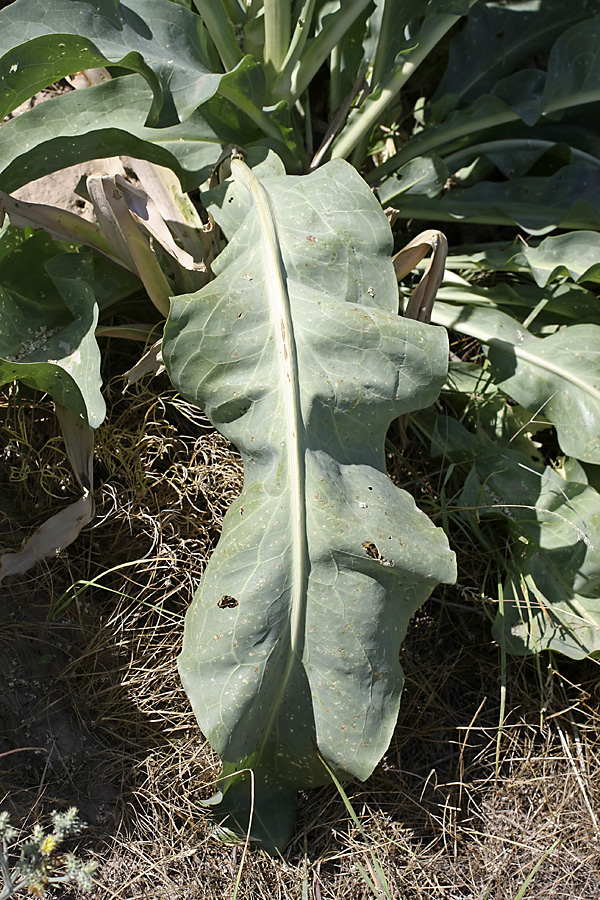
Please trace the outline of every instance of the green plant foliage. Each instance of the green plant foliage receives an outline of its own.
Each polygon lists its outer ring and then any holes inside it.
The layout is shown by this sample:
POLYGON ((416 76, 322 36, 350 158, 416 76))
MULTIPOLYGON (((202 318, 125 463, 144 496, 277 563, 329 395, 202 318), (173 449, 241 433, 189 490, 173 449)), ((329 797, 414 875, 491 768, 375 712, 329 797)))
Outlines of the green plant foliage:
POLYGON ((457 506, 465 510, 463 516, 502 519, 510 552, 504 591, 504 612, 497 615, 494 626, 497 639, 505 641, 508 652, 519 655, 551 649, 577 659, 600 652, 600 495, 588 483, 584 470, 572 460, 563 472, 541 466, 509 445, 499 446, 484 434, 472 435, 453 418, 437 420, 433 438, 433 452, 467 466, 468 472, 457 506))
POLYGON ((448 65, 434 96, 434 102, 448 95, 468 101, 492 90, 496 83, 510 71, 514 71, 528 64, 533 56, 547 52, 547 48, 570 27, 598 12, 598 4, 587 0, 570 5, 560 0, 544 0, 544 3, 479 3, 474 6, 464 26, 451 42, 448 65))
MULTIPOLYGON (((403 215, 429 220, 446 221, 464 221, 473 223, 515 225, 532 235, 544 235, 557 228, 572 229, 600 229, 600 168, 579 161, 571 165, 562 167, 553 175, 545 178, 526 176, 503 182, 486 181, 449 192, 437 200, 419 196, 411 196, 408 202, 402 203, 403 215)), ((398 194, 386 186, 384 195, 386 203, 394 203, 398 194)))
POLYGON ((154 99, 148 111, 148 124, 168 126, 186 118, 218 89, 221 75, 212 71, 206 41, 206 33, 199 18, 179 5, 161 0, 128 0, 127 6, 112 0, 97 0, 93 4, 82 0, 69 0, 68 16, 59 4, 49 4, 43 0, 18 0, 2 10, 2 29, 0 39, 0 77, 2 81, 0 116, 4 116, 37 91, 65 76, 87 68, 115 65, 140 73, 152 88, 154 99))
POLYGON ((44 897, 49 886, 60 884, 73 884, 82 892, 90 892, 94 885, 92 877, 98 865, 95 861, 82 862, 74 853, 62 854, 63 844, 71 837, 79 834, 87 827, 79 818, 78 811, 74 806, 63 813, 54 810, 50 815, 52 827, 48 832, 39 823, 34 825, 30 836, 25 841, 16 828, 10 825, 10 817, 8 812, 0 812, 0 875, 2 879, 0 890, 0 900, 8 900, 25 891, 29 896, 44 897), (20 854, 16 866, 11 868, 10 852, 14 850, 20 837, 20 854))
POLYGON ((568 326, 542 338, 535 337, 517 320, 501 312, 470 307, 455 307, 439 302, 434 309, 433 321, 477 338, 489 347, 488 356, 495 380, 502 390, 534 415, 540 414, 554 425, 563 452, 586 462, 600 464, 600 341, 600 326, 585 324, 568 326))
POLYGON ((245 165, 234 160, 235 179, 249 190, 250 209, 215 266, 216 279, 198 294, 174 298, 162 354, 175 387, 204 409, 218 429, 238 446, 245 462, 245 490, 226 515, 222 535, 187 618, 180 672, 202 728, 224 761, 219 812, 228 827, 243 834, 254 806, 253 838, 269 849, 283 847, 290 837, 296 790, 329 781, 323 759, 340 775, 367 778, 387 747, 396 719, 402 680, 397 654, 410 617, 438 582, 454 580, 454 562, 444 536, 386 476, 383 454, 384 435, 392 418, 433 402, 446 375, 446 332, 396 316, 397 287, 389 255, 391 237, 386 219, 363 182, 347 164, 334 161, 306 178, 282 176, 258 180, 245 165))
POLYGON ((147 160, 172 169, 178 176, 185 190, 191 190, 207 178, 218 153, 219 139, 205 120, 194 114, 183 123, 160 129, 147 127, 145 123, 146 113, 152 100, 151 90, 140 76, 133 75, 118 78, 90 88, 66 93, 54 99, 51 106, 40 104, 24 114, 5 123, 0 130, 0 187, 7 192, 13 191, 27 183, 69 165, 97 158, 99 153, 105 156, 124 155, 147 160), (77 131, 73 132, 73 121, 77 122, 77 131))
MULTIPOLYGON (((431 321, 452 331, 456 351, 442 401, 459 421, 446 425, 447 479, 462 477, 456 492, 484 523, 492 505, 505 526, 486 540, 506 561, 504 617, 494 628, 503 646, 518 654, 553 649, 577 657, 598 652, 597 502, 600 466, 600 307, 597 294, 600 217, 599 84, 600 0, 530 2, 483 0, 349 0, 342 3, 210 0, 69 0, 67 16, 60 0, 17 0, 0 11, 0 119, 52 82, 86 68, 106 67, 104 84, 65 93, 6 120, 0 130, 0 190, 6 193, 71 164, 105 157, 126 156, 141 188, 116 177, 92 177, 80 189, 93 203, 99 225, 0 194, 0 206, 12 220, 0 239, 0 381, 19 380, 53 395, 91 518, 91 431, 103 418, 96 334, 157 340, 128 375, 129 381, 160 367, 160 333, 170 305, 163 355, 176 387, 197 403, 241 450, 246 466, 244 494, 227 515, 223 535, 188 617, 181 670, 202 727, 225 761, 217 807, 225 829, 251 832, 264 847, 281 847, 291 832, 296 789, 335 777, 366 777, 383 754, 395 721, 402 681, 396 653, 409 616, 437 582, 452 580, 452 557, 442 536, 385 476, 382 447, 390 420, 433 403, 445 377, 448 352, 443 330, 398 317, 398 291, 390 258, 392 238, 379 204, 397 204, 402 229, 412 220, 452 224, 451 239, 465 222, 478 224, 476 245, 452 248, 431 321), (56 242, 18 229, 43 228, 56 242)), ((433 437, 431 409, 412 420, 433 437)))
POLYGON ((58 245, 42 234, 35 234, 0 260, 0 385, 16 380, 50 394, 57 403, 72 410, 93 427, 97 427, 104 418, 105 406, 100 390, 100 352, 94 335, 98 319, 98 309, 93 290, 93 265, 91 257, 85 254, 60 253, 58 245))
MULTIPOLYGON (((599 101, 596 48, 600 26, 600 4, 592 2, 563 8, 556 19, 548 16, 547 3, 531 8, 496 9, 493 4, 478 4, 469 18, 469 26, 451 42, 450 65, 422 126, 404 148, 376 169, 370 177, 375 182, 397 170, 399 166, 418 156, 434 153, 443 159, 457 182, 456 187, 438 200, 425 200, 403 205, 402 216, 444 221, 459 219, 485 223, 516 224, 537 235, 557 227, 597 229, 598 160, 595 151, 582 159, 579 155, 594 145, 589 127, 566 130, 566 157, 553 163, 555 170, 527 174, 527 167, 516 179, 513 161, 518 158, 514 144, 505 166, 510 176, 500 181, 475 178, 475 184, 463 183, 467 161, 473 165, 481 156, 480 141, 484 133, 487 139, 518 140, 528 155, 531 167, 536 161, 526 140, 553 136, 558 115, 566 121, 581 107, 599 101), (549 55, 546 71, 529 68, 511 70, 527 53, 530 58, 544 42, 549 55), (485 67, 481 65, 481 56, 491 44, 497 44, 485 67), (480 42, 470 41, 470 35, 486 30, 488 36, 480 42), (497 19, 507 26, 498 31, 493 27, 497 19), (535 33, 535 39, 527 46, 526 35, 535 33), (496 72, 503 76, 499 81, 491 77, 496 72), (474 49, 465 53, 466 41, 474 49), (455 59, 461 59, 460 73, 457 66, 455 59), (461 165, 452 164, 457 156, 461 165)), ((388 203, 394 192, 386 187, 388 203)))
POLYGON ((566 234, 547 238, 535 247, 524 246, 516 259, 528 266, 536 282, 540 287, 545 288, 550 282, 558 280, 562 276, 567 275, 575 281, 600 281, 600 235, 595 232, 579 232, 566 234))

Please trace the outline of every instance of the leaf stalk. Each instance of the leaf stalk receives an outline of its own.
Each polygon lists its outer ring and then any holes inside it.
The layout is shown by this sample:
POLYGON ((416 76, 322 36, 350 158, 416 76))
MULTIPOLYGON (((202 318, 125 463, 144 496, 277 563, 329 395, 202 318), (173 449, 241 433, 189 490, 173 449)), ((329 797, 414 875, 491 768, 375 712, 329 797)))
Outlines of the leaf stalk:
POLYGON ((230 71, 236 67, 243 58, 242 52, 237 42, 234 30, 229 19, 226 11, 220 0, 193 0, 194 4, 204 23, 215 45, 226 71, 230 71))
MULTIPOLYGON (((460 20, 461 16, 455 15, 439 15, 426 20, 423 26, 418 45, 403 55, 403 62, 379 85, 375 85, 373 92, 360 109, 349 121, 332 148, 332 158, 347 158, 363 137, 367 136, 387 108, 417 69, 454 24, 460 20)), ((471 5, 478 0, 470 0, 471 5)))
POLYGON ((268 82, 273 82, 277 74, 281 69, 287 54, 290 42, 291 30, 291 0, 264 0, 264 21, 265 29, 264 62, 268 82))

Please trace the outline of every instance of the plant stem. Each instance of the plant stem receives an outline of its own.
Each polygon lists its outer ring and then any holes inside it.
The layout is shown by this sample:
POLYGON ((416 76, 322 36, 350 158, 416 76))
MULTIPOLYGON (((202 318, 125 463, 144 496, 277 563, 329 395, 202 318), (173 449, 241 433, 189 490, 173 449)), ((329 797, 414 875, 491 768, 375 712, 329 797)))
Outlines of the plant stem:
POLYGON ((302 58, 294 75, 289 103, 293 103, 302 95, 332 51, 363 10, 369 4, 370 0, 346 0, 342 8, 332 15, 323 29, 308 47, 302 58))
POLYGON ((499 577, 497 584, 499 605, 499 617, 501 622, 500 637, 501 667, 500 694, 500 704, 499 719, 496 738, 495 763, 495 784, 497 784, 500 767, 500 750, 505 721, 507 673, 507 659, 506 638, 504 628, 504 601, 503 584, 499 577))
POLYGON ((230 71, 236 67, 243 57, 242 52, 238 45, 232 25, 220 0, 193 0, 194 4, 204 23, 218 51, 226 71, 230 71))
POLYGON ((330 56, 330 110, 331 114, 338 110, 342 102, 341 81, 341 71, 340 73, 341 57, 340 48, 337 44, 332 50, 330 56))
POLYGON ((277 712, 292 678, 295 664, 302 656, 304 642, 307 590, 309 576, 306 507, 306 473, 304 448, 306 440, 302 415, 299 368, 289 285, 279 239, 279 233, 269 195, 262 184, 247 165, 234 157, 231 163, 232 176, 248 190, 259 226, 265 269, 265 293, 273 333, 281 336, 278 355, 281 383, 287 387, 283 399, 286 465, 289 473, 290 493, 290 513, 289 526, 291 555, 289 632, 290 650, 277 687, 277 694, 264 727, 264 738, 256 755, 255 765, 257 769, 276 725, 277 712))
MULTIPOLYGON (((389 47, 394 31, 394 18, 396 4, 394 0, 384 0, 383 8, 380 7, 373 12, 370 18, 370 24, 371 30, 377 29, 377 38, 375 50, 372 60, 372 69, 369 81, 371 88, 370 93, 373 93, 384 77, 385 65, 389 52, 389 47)), ((369 134, 365 133, 355 147, 350 161, 355 168, 360 169, 368 150, 369 134)))
POLYGON ((345 120, 352 105, 365 86, 365 82, 366 66, 359 72, 355 82, 349 94, 341 104, 328 127, 327 131, 319 148, 312 160, 309 167, 309 171, 312 171, 318 167, 327 153, 335 137, 345 120))
POLYGON ((264 0, 264 14, 265 34, 264 57, 265 66, 268 82, 272 83, 280 71, 286 57, 290 43, 291 29, 291 0, 264 0))
POLYGON ((312 155, 314 151, 313 138, 312 113, 309 94, 307 92, 304 98, 304 113, 305 135, 306 146, 308 154, 312 155))
MULTIPOLYGON (((332 151, 332 158, 346 158, 363 138, 369 133, 387 107, 394 99, 415 71, 454 24, 460 20, 461 16, 455 15, 430 16, 423 25, 418 45, 414 49, 403 56, 403 61, 380 86, 375 86, 374 92, 357 113, 351 119, 334 145, 332 151)), ((477 0, 470 0, 471 6, 477 0)))
POLYGON ((114 326, 98 326, 95 330, 95 337, 113 337, 130 340, 146 342, 153 331, 156 331, 156 325, 118 325, 114 326))
POLYGON ((218 93, 238 108, 267 136, 282 142, 283 138, 281 132, 278 127, 263 111, 254 105, 254 103, 242 93, 232 88, 221 80, 218 89, 218 93))
MULTIPOLYGON (((521 118, 518 112, 508 107, 496 109, 492 112, 475 120, 467 115, 463 116, 452 126, 442 124, 423 131, 411 138, 405 147, 372 172, 366 179, 372 184, 381 180, 409 160, 442 147, 453 149, 450 145, 454 144, 457 151, 463 147, 468 137, 474 133, 517 121, 521 118)), ((540 118, 542 122, 547 115, 600 99, 598 92, 561 97, 546 105, 540 112, 540 118)))
POLYGON ((246 20, 246 10, 242 0, 222 0, 227 15, 231 22, 240 26, 245 24, 246 20))
POLYGON ((304 49, 310 31, 316 0, 304 0, 304 4, 298 17, 286 57, 274 81, 271 93, 273 99, 289 99, 292 73, 304 49))
POLYGON ((379 32, 377 38, 377 44, 373 60, 372 86, 376 86, 382 79, 384 74, 384 69, 389 47, 393 34, 393 30, 394 0, 385 0, 379 22, 379 32))

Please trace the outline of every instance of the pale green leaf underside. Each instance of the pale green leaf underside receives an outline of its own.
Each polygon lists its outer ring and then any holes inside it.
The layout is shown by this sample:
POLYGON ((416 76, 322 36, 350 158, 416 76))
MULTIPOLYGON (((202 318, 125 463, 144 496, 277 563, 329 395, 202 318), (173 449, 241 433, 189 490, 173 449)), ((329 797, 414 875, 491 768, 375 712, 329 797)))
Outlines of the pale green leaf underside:
POLYGON ((600 235, 596 232, 581 231, 546 238, 536 247, 524 246, 515 257, 515 262, 529 267, 538 285, 543 288, 551 281, 559 276, 566 274, 576 281, 600 280, 600 235))
POLYGON ((515 319, 497 310, 472 308, 436 303, 432 315, 434 321, 458 332, 472 336, 489 346, 489 358, 496 382, 506 393, 534 415, 538 414, 555 425, 560 445, 564 453, 589 463, 600 464, 600 326, 592 324, 571 325, 543 338, 535 337, 515 319))
MULTIPOLYGON (((396 719, 403 680, 397 654, 410 617, 438 582, 454 580, 454 559, 445 537, 386 476, 383 448, 386 429, 393 417, 434 402, 447 370, 447 339, 443 330, 397 317, 397 286, 391 262, 391 233, 380 207, 355 170, 338 160, 306 177, 268 177, 261 183, 239 162, 232 165, 252 193, 252 207, 215 266, 216 280, 197 294, 174 298, 162 352, 175 387, 202 407, 216 425, 241 451, 245 466, 244 491, 226 515, 222 535, 187 618, 180 672, 202 728, 224 761, 224 774, 250 766, 256 775, 256 835, 267 846, 282 846, 288 837, 283 808, 293 809, 295 790, 328 781, 319 754, 341 775, 367 778, 388 745, 396 719)), ((241 828, 250 797, 247 785, 225 780, 221 810, 235 815, 241 828)))
POLYGON ((504 591, 504 613, 498 612, 494 626, 497 639, 503 640, 508 651, 519 656, 551 649, 577 659, 600 652, 600 494, 586 483, 582 468, 570 460, 570 467, 579 480, 565 477, 548 467, 543 470, 521 453, 494 443, 482 435, 474 436, 453 419, 439 419, 434 437, 434 449, 452 459, 473 460, 473 465, 459 500, 467 515, 502 518, 509 537, 508 545, 503 528, 500 534, 502 552, 512 548, 512 557, 507 560, 508 573, 504 591))

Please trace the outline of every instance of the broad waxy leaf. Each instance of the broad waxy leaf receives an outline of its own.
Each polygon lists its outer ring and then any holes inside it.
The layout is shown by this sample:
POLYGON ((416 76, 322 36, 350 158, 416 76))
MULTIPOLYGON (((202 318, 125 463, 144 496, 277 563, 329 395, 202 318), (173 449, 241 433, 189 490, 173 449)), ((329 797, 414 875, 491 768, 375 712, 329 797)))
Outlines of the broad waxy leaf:
POLYGON ((429 157, 420 157, 410 161, 400 168, 396 176, 386 180, 378 191, 378 195, 381 203, 385 207, 391 199, 395 199, 404 194, 417 194, 424 195, 430 198, 438 196, 444 187, 448 177, 448 170, 444 162, 434 154, 429 157))
POLYGON ((91 257, 72 253, 56 255, 56 245, 42 234, 35 234, 10 254, 0 260, 0 385, 16 380, 50 394, 56 403, 68 408, 95 429, 105 416, 105 405, 100 390, 100 353, 94 334, 98 318, 98 306, 90 284, 93 280, 91 257))
MULTIPOLYGON (((491 288, 472 283, 452 285, 448 283, 437 292, 438 301, 484 308, 491 307, 523 321, 536 310, 533 320, 527 329, 538 336, 555 332, 558 326, 588 323, 600 325, 600 302, 593 292, 578 284, 568 281, 555 282, 543 289, 534 284, 516 282, 501 282, 491 288)), ((519 259, 519 263, 510 267, 515 271, 527 271, 520 253, 514 259, 519 259)))
MULTIPOLYGON (((569 113, 574 109, 600 100, 600 56, 597 51, 600 34, 600 14, 570 28, 557 39, 550 54, 546 73, 531 69, 516 72, 498 82, 491 93, 481 95, 465 108, 454 111, 440 124, 425 128, 411 139, 405 147, 370 174, 369 181, 378 181, 412 158, 434 152, 442 156, 455 150, 462 149, 471 141, 478 140, 480 133, 516 122, 520 119, 530 127, 545 121, 559 113, 569 113)), ((564 227, 587 227, 581 224, 557 222, 564 227)), ((481 214, 485 209, 485 198, 477 198, 481 203, 481 214)), ((578 199, 577 185, 573 184, 574 199, 578 199)), ((595 185, 589 188, 592 193, 590 200, 594 202, 595 185)), ((486 185, 489 189, 499 189, 502 185, 486 185)), ((492 205, 494 201, 488 197, 487 204, 492 205)), ((469 214, 462 212, 458 216, 463 217, 469 214)), ((521 224, 517 215, 514 220, 521 224)), ((538 203, 545 202, 536 197, 538 203)))
POLYGON ((442 303, 435 303, 431 320, 463 334, 477 338, 489 347, 488 356, 496 382, 502 390, 534 415, 539 413, 556 427, 559 443, 564 453, 588 463, 600 464, 600 325, 582 324, 567 326, 544 338, 534 337, 520 322, 497 310, 457 307, 442 303))
POLYGON ((148 124, 172 125, 186 118, 202 103, 214 95, 223 75, 211 72, 206 34, 200 18, 180 5, 163 0, 96 0, 92 3, 81 0, 70 0, 49 4, 43 0, 18 0, 0 11, 0 118, 41 89, 65 76, 84 69, 116 64, 142 74, 151 86, 155 98, 148 116, 148 124))
POLYGON ((538 285, 544 287, 557 276, 567 274, 575 281, 600 280, 600 235, 596 232, 577 232, 546 238, 536 247, 524 246, 514 260, 529 267, 538 285))
MULTIPOLYGON (((439 199, 430 199, 412 194, 404 195, 399 204, 403 218, 416 218, 437 221, 463 221, 476 223, 516 225, 533 235, 545 234, 557 228, 600 229, 600 168, 578 162, 563 167, 550 177, 525 176, 504 182, 482 182, 469 187, 452 189, 439 199)), ((400 191, 388 187, 390 179, 382 185, 381 194, 392 204, 400 191)))
POLYGON ((445 537, 387 477, 383 449, 387 427, 394 417, 434 402, 448 369, 445 331, 397 316, 397 287, 391 260, 391 233, 383 212, 362 180, 348 164, 336 160, 306 177, 274 176, 260 181, 241 161, 232 160, 232 172, 251 197, 247 215, 213 266, 217 278, 198 293, 174 298, 163 344, 163 357, 173 383, 182 394, 202 407, 221 432, 238 446, 246 467, 243 493, 226 514, 222 536, 187 616, 180 671, 203 732, 224 761, 217 813, 227 827, 243 835, 254 800, 253 838, 267 848, 283 847, 291 834, 297 789, 326 783, 330 779, 320 759, 342 777, 367 778, 387 747, 396 721, 403 678, 397 654, 410 617, 437 583, 454 580, 454 559, 445 537))
POLYGON ((582 0, 574 5, 560 0, 545 0, 538 4, 522 4, 507 8, 496 4, 478 3, 473 7, 462 30, 457 33, 450 45, 448 68, 435 94, 435 99, 450 94, 469 100, 492 89, 498 79, 504 77, 537 55, 546 52, 551 43, 574 23, 600 11, 598 0, 582 0))
POLYGON ((504 640, 509 653, 521 655, 552 649, 576 659, 600 652, 600 496, 587 482, 581 466, 568 479, 549 467, 543 469, 533 464, 530 458, 505 447, 499 447, 483 435, 473 435, 452 419, 439 419, 433 441, 433 450, 459 462, 472 461, 473 465, 458 502, 473 514, 503 518, 515 550, 509 563, 504 593, 504 611, 497 614, 494 630, 498 640, 504 640))
POLYGON ((538 114, 542 115, 596 101, 600 98, 600 54, 598 44, 600 33, 600 15, 596 15, 572 27, 559 37, 553 46, 548 63, 547 76, 538 114))
POLYGON ((36 179, 71 165, 92 159, 122 155, 143 159, 171 168, 176 172, 185 190, 191 190, 208 177, 210 169, 219 153, 219 138, 198 112, 192 115, 184 123, 165 128, 150 128, 145 125, 146 112, 152 97, 150 89, 140 76, 133 75, 114 79, 94 87, 73 91, 41 104, 5 123, 0 130, 0 184, 3 191, 11 192, 36 179))
MULTIPOLYGON (((185 191, 191 191, 207 179, 223 144, 232 142, 250 146, 256 141, 264 141, 264 135, 236 106, 223 97, 216 95, 196 110, 183 122, 168 127, 152 128, 145 124, 147 110, 152 100, 151 90, 141 76, 133 75, 112 79, 96 86, 63 94, 45 103, 36 104, 32 109, 4 123, 0 133, 0 187, 9 193, 36 179, 71 165, 94 159, 121 155, 150 161, 174 170, 185 191)), ((258 66, 247 57, 235 71, 224 75, 222 81, 230 95, 243 107, 242 92, 255 77, 258 66)), ((282 137, 280 141, 271 141, 278 150, 286 151, 282 137)))
MULTIPOLYGON (((104 420, 105 406, 101 391, 100 354, 94 333, 98 319, 98 305, 93 289, 94 277, 92 256, 88 253, 64 253, 60 244, 40 232, 22 241, 15 240, 16 229, 8 228, 2 233, 0 256, 0 386, 15 380, 48 394, 54 400, 68 455, 83 493, 81 498, 49 518, 28 539, 21 550, 0 554, 0 581, 7 576, 22 574, 45 557, 53 557, 72 542, 93 517, 93 430, 104 420)), ((109 299, 120 285, 110 277, 102 298, 109 299)))
POLYGON ((459 150, 444 159, 449 170, 461 181, 465 170, 470 178, 478 166, 482 169, 488 161, 507 179, 524 176, 536 169, 542 167, 546 174, 574 161, 581 161, 600 169, 600 160, 584 150, 559 141, 532 137, 528 130, 519 129, 520 133, 507 138, 490 141, 483 139, 480 143, 470 144, 463 150, 459 150))

